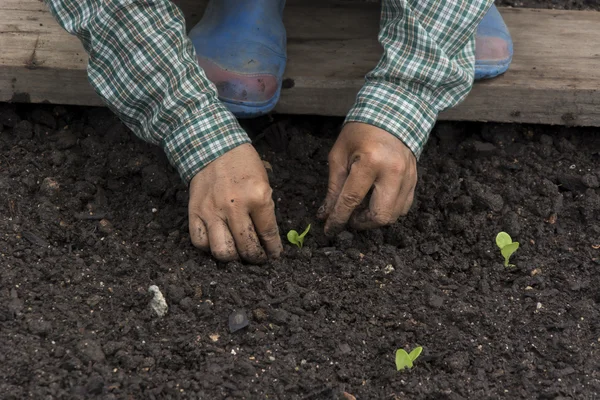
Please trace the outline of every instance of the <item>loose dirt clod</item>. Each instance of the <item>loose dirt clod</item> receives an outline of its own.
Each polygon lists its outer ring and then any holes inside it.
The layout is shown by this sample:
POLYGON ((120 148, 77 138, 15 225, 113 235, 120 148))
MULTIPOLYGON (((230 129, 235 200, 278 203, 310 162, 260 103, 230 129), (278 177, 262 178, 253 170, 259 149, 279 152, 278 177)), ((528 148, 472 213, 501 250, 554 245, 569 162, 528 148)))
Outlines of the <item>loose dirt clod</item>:
POLYGON ((167 314, 168 310, 168 306, 164 297, 162 293, 156 285, 149 286, 148 292, 155 294, 150 303, 150 307, 159 318, 160 318, 167 314))

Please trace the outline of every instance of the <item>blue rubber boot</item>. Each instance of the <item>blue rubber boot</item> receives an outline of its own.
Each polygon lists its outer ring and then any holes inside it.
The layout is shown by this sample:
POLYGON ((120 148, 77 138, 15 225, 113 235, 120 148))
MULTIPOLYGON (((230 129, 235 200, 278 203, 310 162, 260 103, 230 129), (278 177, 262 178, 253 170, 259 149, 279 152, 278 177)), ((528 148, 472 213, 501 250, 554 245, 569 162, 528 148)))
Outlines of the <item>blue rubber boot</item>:
POLYGON ((506 72, 512 60, 513 52, 513 43, 508 29, 495 5, 493 4, 478 26, 476 34, 476 50, 475 79, 477 80, 493 78, 506 72))
POLYGON ((239 118, 256 117, 267 113, 273 109, 279 99, 283 75, 286 63, 286 34, 282 19, 285 0, 211 0, 208 5, 200 22, 190 31, 189 36, 196 50, 199 64, 204 70, 207 76, 217 87, 221 101, 239 118))

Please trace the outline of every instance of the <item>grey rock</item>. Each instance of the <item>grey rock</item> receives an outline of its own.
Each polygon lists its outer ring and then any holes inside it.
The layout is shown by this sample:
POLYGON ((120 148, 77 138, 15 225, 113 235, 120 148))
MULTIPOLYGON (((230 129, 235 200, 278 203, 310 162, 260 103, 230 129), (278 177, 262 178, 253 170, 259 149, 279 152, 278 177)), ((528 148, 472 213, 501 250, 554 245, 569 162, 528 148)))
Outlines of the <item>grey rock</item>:
POLYGON ((249 321, 246 312, 242 310, 235 310, 229 315, 228 324, 229 329, 231 333, 241 330, 249 325, 249 321))

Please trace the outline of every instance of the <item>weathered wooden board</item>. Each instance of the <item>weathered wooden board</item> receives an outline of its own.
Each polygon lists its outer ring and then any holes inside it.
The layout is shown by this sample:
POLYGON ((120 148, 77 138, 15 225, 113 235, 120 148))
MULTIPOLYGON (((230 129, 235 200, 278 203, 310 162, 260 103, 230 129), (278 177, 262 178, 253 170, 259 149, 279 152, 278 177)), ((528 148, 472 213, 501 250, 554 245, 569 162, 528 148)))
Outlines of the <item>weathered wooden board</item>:
MULTIPOLYGON (((440 119, 587 125, 600 127, 600 48, 596 39, 600 37, 600 12, 520 9, 501 9, 515 41, 515 56, 510 71, 497 79, 477 83, 465 102, 441 114, 440 119)), ((377 38, 379 12, 377 4, 352 2, 291 0, 286 7, 285 22, 288 33, 288 65, 285 75, 292 87, 284 90, 277 111, 282 113, 305 114, 344 115, 353 103, 356 93, 362 85, 364 74, 375 65, 381 53, 377 38)), ((62 30, 39 0, 0 0, 0 101, 93 105, 103 105, 87 81, 86 72, 87 57, 79 41, 62 30)), ((205 1, 191 0, 175 0, 185 13, 190 28, 201 16, 205 1)))

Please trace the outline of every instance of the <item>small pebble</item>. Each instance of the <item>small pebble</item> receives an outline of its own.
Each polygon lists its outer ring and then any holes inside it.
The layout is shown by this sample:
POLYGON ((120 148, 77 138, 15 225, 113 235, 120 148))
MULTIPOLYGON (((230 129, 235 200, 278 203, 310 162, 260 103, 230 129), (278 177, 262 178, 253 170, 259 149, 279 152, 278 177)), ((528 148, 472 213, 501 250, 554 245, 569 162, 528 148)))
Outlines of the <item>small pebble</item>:
POLYGON ((148 291, 154 295, 154 296, 150 302, 150 307, 159 318, 167 314, 168 310, 168 306, 164 297, 162 293, 156 285, 153 285, 149 287, 148 291))
POLYGON ((242 329, 248 326, 249 322, 247 316, 245 312, 241 310, 236 310, 230 314, 228 322, 230 332, 233 333, 242 329))
POLYGON ((59 184, 54 178, 50 177, 45 177, 40 186, 40 191, 43 195, 48 196, 53 196, 57 194, 60 188, 59 184))

